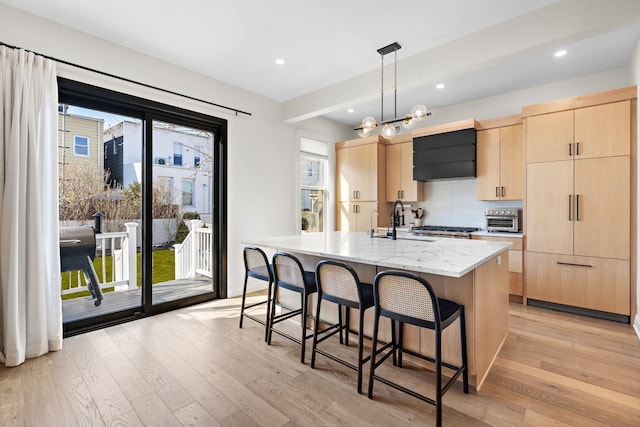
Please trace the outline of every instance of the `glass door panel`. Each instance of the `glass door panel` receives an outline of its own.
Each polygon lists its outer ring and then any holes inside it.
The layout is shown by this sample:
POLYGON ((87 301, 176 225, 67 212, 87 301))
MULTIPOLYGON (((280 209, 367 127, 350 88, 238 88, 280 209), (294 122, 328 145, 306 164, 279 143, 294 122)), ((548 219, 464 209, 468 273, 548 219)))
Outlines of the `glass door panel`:
POLYGON ((61 293, 64 323, 90 323, 92 318, 125 311, 139 311, 142 303, 140 287, 141 206, 142 121, 138 119, 75 106, 61 104, 58 110, 59 138, 59 200, 61 272, 61 293))
POLYGON ((214 132, 157 120, 153 120, 152 140, 152 215, 153 219, 152 236, 152 305, 214 293, 214 227, 213 220, 214 132))

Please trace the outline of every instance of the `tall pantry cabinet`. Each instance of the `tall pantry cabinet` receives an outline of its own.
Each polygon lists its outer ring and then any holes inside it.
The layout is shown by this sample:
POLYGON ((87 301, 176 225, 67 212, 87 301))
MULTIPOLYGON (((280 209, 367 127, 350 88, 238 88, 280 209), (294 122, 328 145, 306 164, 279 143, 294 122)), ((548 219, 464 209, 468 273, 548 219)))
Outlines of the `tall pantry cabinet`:
POLYGON ((368 231, 370 226, 377 228, 378 219, 387 218, 385 199, 385 146, 386 140, 379 136, 370 136, 370 137, 336 143, 336 193, 337 197, 336 210, 336 229, 340 231, 368 231))
POLYGON ((634 140, 636 110, 635 91, 628 89, 523 108, 525 128, 527 175, 526 194, 526 294, 529 303, 537 305, 556 304, 567 307, 576 307, 592 315, 628 322, 631 308, 631 207, 632 144, 634 140))

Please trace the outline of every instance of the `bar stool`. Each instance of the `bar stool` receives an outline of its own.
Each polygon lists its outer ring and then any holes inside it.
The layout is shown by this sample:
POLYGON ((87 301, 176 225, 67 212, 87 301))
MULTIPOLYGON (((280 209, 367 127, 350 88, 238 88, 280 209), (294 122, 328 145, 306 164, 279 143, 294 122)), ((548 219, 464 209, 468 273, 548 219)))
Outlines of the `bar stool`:
POLYGON ((370 355, 363 358, 363 334, 364 312, 374 305, 373 296, 373 288, 371 284, 361 283, 354 269, 348 265, 337 261, 329 260, 319 261, 316 267, 316 276, 318 293, 312 346, 311 367, 315 367, 316 352, 358 372, 357 373, 357 390, 360 394, 362 390, 362 366, 370 359, 370 355), (345 330, 345 345, 349 346, 349 320, 350 308, 359 309, 358 350, 357 365, 319 348, 318 344, 338 333, 340 334, 340 344, 343 344, 342 331, 345 330), (321 331, 319 329, 321 305, 323 301, 333 302, 338 305, 338 322, 321 331), (344 305, 346 320, 343 323, 342 310, 344 305))
POLYGON ((268 332, 268 324, 270 317, 270 306, 272 287, 274 280, 272 268, 264 251, 257 247, 245 247, 243 253, 245 268, 245 274, 240 316, 239 327, 242 328, 244 316, 265 326, 265 341, 267 340, 268 332), (245 305, 247 289, 247 285, 249 277, 268 282, 268 288, 267 299, 247 305, 245 305), (267 311, 265 321, 252 314, 245 312, 245 310, 267 303, 267 311))
POLYGON ((305 271, 299 259, 293 255, 288 253, 278 252, 273 256, 274 284, 274 294, 272 298, 271 304, 267 343, 271 345, 272 335, 273 332, 291 340, 301 345, 301 363, 304 363, 306 344, 307 339, 312 338, 313 334, 307 334, 306 329, 306 323, 308 315, 308 296, 317 292, 315 273, 314 271, 305 271), (276 315, 275 313, 277 297, 279 292, 279 288, 283 288, 300 294, 301 304, 299 309, 293 309, 286 307, 290 311, 276 315), (273 327, 278 323, 299 315, 300 315, 301 331, 301 337, 297 338, 282 330, 273 327))
POLYGON ((438 298, 430 284, 420 276, 411 273, 398 271, 384 271, 377 274, 374 281, 374 302, 375 312, 374 316, 373 337, 368 393, 368 397, 372 399, 374 380, 377 380, 419 399, 436 406, 436 426, 442 426, 442 396, 462 373, 463 379, 463 387, 465 395, 469 393, 464 306, 448 300, 438 298), (405 352, 435 364, 435 400, 375 374, 376 369, 393 354, 395 366, 396 351, 398 355, 398 366, 402 368, 402 353, 405 352), (402 348, 403 328, 404 323, 434 330, 434 359, 402 348), (455 366, 442 361, 442 331, 454 323, 459 318, 461 342, 461 366, 455 366), (395 328, 395 321, 399 322, 399 340, 394 339, 377 350, 380 316, 391 319, 392 328, 395 328), (442 386, 442 366, 454 371, 452 377, 442 386), (381 354, 380 360, 375 359, 381 354))

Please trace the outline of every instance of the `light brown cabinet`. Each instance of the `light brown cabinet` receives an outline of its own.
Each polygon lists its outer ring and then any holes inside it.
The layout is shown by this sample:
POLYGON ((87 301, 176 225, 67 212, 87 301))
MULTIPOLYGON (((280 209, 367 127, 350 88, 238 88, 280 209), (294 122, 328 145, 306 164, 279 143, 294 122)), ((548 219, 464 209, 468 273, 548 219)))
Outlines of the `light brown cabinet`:
POLYGON ((527 251, 526 256, 526 297, 529 299, 630 316, 631 190, 631 122, 636 100, 625 100, 525 117, 527 165, 526 218, 527 251))
POLYGON ((377 228, 378 218, 386 218, 388 209, 384 206, 385 188, 385 161, 386 157, 385 140, 378 136, 374 136, 357 140, 336 143, 336 193, 337 197, 336 210, 336 229, 346 231, 367 231, 370 225, 370 218, 373 218, 372 226, 377 228), (373 210, 378 210, 378 214, 370 215, 373 210))
POLYGON ((522 124, 501 127, 477 131, 477 200, 522 200, 524 192, 524 162, 523 158, 524 150, 523 128, 522 124))
POLYGON ((424 201, 424 182, 413 181, 413 141, 409 135, 408 139, 406 136, 396 139, 397 137, 392 139, 390 144, 386 146, 386 202, 393 202, 397 200, 408 201, 424 201))
POLYGON ((631 120, 620 120, 621 117, 631 118, 631 100, 617 102, 593 106, 572 110, 562 111, 528 117, 526 131, 527 163, 564 160, 575 158, 594 158, 625 155, 630 155, 630 144, 631 120))

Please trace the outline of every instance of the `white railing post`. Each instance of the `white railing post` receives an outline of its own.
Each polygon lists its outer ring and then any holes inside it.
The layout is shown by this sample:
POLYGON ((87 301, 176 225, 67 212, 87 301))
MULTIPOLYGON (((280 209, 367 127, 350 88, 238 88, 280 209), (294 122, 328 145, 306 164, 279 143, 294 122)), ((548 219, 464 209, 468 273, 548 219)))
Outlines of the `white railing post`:
POLYGON ((127 236, 123 243, 122 249, 123 255, 123 276, 128 279, 128 289, 132 290, 137 288, 137 264, 136 260, 137 248, 137 228, 138 224, 133 222, 125 223, 127 236))
POLYGON ((188 221, 190 222, 190 233, 193 237, 191 240, 191 257, 190 255, 191 261, 189 267, 189 273, 187 277, 195 277, 196 273, 197 265, 197 261, 199 258, 200 246, 199 241, 197 237, 197 229, 201 227, 203 221, 196 219, 188 221))

